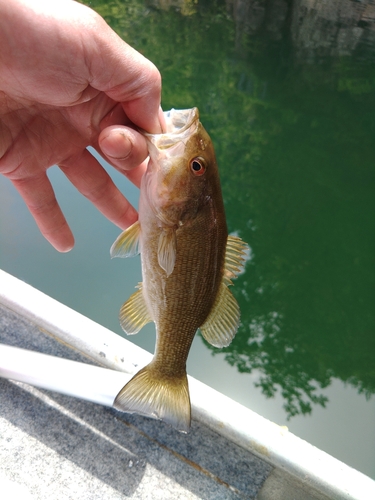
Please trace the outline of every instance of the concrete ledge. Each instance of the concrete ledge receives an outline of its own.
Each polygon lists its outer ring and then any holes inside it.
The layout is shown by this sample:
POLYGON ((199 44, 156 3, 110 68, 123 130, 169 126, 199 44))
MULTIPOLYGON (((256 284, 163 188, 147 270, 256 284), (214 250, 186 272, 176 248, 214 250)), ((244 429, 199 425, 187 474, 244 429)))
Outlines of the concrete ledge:
MULTIPOLYGON (((197 427, 213 439, 215 435, 251 454, 270 466, 261 482, 267 477, 263 487, 251 493, 245 493, 246 489, 237 488, 236 498, 254 498, 263 499, 293 498, 289 496, 277 496, 275 491, 293 491, 294 498, 321 500, 325 498, 332 499, 373 500, 375 496, 375 482, 366 476, 337 460, 282 428, 190 377, 189 382, 191 394, 194 424, 188 440, 193 438, 197 427)), ((60 342, 71 347, 78 353, 105 367, 132 374, 150 360, 150 354, 110 331, 6 273, 0 270, 0 303, 60 342)), ((164 438, 155 438, 160 445, 175 449, 168 439, 176 439, 176 433, 167 426, 158 422, 134 416, 126 416, 127 422, 136 422, 135 427, 147 429, 147 436, 156 436, 162 428, 164 438)), ((185 454, 176 451, 177 455, 186 458, 185 454)), ((232 498, 231 495, 217 498, 232 498)), ((209 468, 204 468, 209 476, 209 468)))

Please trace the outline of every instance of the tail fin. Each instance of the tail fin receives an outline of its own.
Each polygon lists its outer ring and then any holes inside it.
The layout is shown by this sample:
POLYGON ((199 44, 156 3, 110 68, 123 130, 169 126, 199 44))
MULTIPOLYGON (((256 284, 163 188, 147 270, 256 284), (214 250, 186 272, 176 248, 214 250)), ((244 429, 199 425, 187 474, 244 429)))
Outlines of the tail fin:
POLYGON ((182 432, 188 432, 191 420, 191 410, 187 376, 185 372, 182 377, 172 379, 162 374, 151 363, 142 369, 124 386, 116 397, 113 405, 117 410, 133 413, 138 413, 146 416, 163 420, 182 432))

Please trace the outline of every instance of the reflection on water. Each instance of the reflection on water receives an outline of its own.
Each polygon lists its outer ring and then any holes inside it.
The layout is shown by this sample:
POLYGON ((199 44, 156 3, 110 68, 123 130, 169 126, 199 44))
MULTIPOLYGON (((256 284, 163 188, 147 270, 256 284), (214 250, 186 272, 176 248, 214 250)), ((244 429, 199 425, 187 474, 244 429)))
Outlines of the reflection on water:
MULTIPOLYGON (((189 363, 196 361, 195 373, 207 370, 207 352, 212 363, 227 360, 223 372, 230 374, 230 365, 238 368, 234 380, 221 383, 235 386, 234 392, 252 393, 255 383, 267 397, 281 400, 291 425, 304 414, 320 415, 333 385, 352 388, 369 398, 375 390, 374 282, 375 230, 374 216, 375 100, 375 9, 372 2, 343 0, 322 1, 178 0, 92 0, 89 4, 105 17, 118 34, 159 66, 163 78, 163 109, 199 106, 202 120, 215 144, 220 170, 229 229, 249 243, 252 253, 245 272, 238 278, 233 289, 242 311, 242 325, 230 347, 219 351, 209 346, 202 352, 200 339, 195 342, 189 363)), ((24 242, 36 260, 28 281, 38 286, 41 271, 56 259, 44 279, 48 284, 43 290, 57 298, 64 288, 72 306, 118 332, 117 310, 126 296, 122 288, 130 285, 129 294, 139 279, 131 261, 109 261, 108 250, 118 231, 108 223, 98 226, 97 220, 89 235, 83 216, 90 210, 85 204, 78 217, 72 207, 73 194, 68 190, 65 212, 76 227, 77 241, 76 253, 56 257, 52 248, 42 257, 28 232, 17 234, 17 218, 0 217, 1 232, 18 242, 14 248, 4 237, 0 248, 11 257, 1 256, 0 266, 17 275, 11 263, 20 254, 19 273, 26 275, 27 260, 20 245, 24 242), (82 288, 60 281, 62 275, 71 276, 73 264, 85 276, 82 288), (82 238, 86 230, 87 247, 77 263, 82 238), (100 306, 95 306, 95 291, 99 291, 100 306)), ((365 473, 375 475, 375 455, 370 451, 365 473)), ((154 336, 144 335, 146 348, 153 349, 154 336)), ((342 432, 348 438, 357 422, 351 422, 342 432)), ((2 207, 7 206, 6 191, 3 187, 2 207)), ((57 173, 51 173, 56 183, 61 182, 57 173)), ((373 427, 365 430, 367 436, 373 434, 373 427)))
MULTIPOLYGON (((322 392, 335 377, 369 397, 375 391, 374 282, 374 252, 375 64, 375 8, 372 2, 288 0, 228 0, 224 1, 155 0, 146 2, 128 2, 132 7, 114 1, 93 3, 117 31, 158 66, 163 76, 163 108, 199 106, 203 122, 216 143, 230 232, 235 231, 251 245, 252 256, 245 273, 237 280, 234 292, 242 309, 242 325, 231 346, 224 350, 227 362, 242 372, 261 372, 256 383, 268 398, 281 393, 288 416, 310 413, 315 405, 326 406, 327 398, 322 392)), ((220 351, 207 345, 215 353, 220 351)))
POLYGON ((236 46, 242 48, 248 35, 258 35, 265 34, 269 39, 279 41, 288 39, 292 46, 295 59, 304 62, 316 61, 323 57, 331 57, 355 55, 362 53, 374 54, 375 32, 375 7, 372 1, 334 0, 327 1, 319 0, 295 0, 291 2, 287 0, 269 0, 265 2, 257 0, 226 0, 227 9, 232 16, 235 23, 236 41, 236 46))
POLYGON ((325 405, 328 399, 319 392, 335 377, 354 386, 368 397, 375 389, 373 362, 375 350, 373 305, 374 295, 374 192, 375 72, 373 62, 375 35, 375 11, 372 3, 347 1, 321 2, 275 0, 270 2, 227 0, 226 4, 177 0, 130 3, 140 11, 129 21, 130 6, 122 6, 123 15, 119 15, 120 2, 94 3, 119 33, 159 66, 163 76, 164 87, 163 108, 199 106, 203 122, 210 132, 217 147, 229 227, 250 243, 253 256, 234 291, 241 305, 242 325, 231 346, 225 349, 227 361, 243 373, 258 369, 263 374, 257 383, 268 398, 280 390, 289 416, 311 412, 314 404, 325 405))

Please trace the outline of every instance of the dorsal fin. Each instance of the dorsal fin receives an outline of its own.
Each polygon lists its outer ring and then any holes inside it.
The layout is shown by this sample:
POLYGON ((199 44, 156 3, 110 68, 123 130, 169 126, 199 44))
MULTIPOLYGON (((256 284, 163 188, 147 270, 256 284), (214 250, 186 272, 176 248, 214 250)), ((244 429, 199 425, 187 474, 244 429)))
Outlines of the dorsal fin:
POLYGON ((222 282, 214 304, 208 317, 205 322, 200 328, 202 334, 207 341, 212 345, 216 347, 225 347, 230 344, 237 331, 240 317, 240 312, 238 304, 236 300, 224 282, 222 282))
POLYGON ((227 243, 225 257, 225 261, 224 280, 227 285, 231 285, 232 281, 231 280, 236 278, 243 269, 247 254, 249 250, 249 246, 238 237, 230 235, 227 239, 227 243))
POLYGON ((212 345, 216 347, 225 347, 230 344, 238 329, 240 318, 240 312, 238 304, 236 300, 228 288, 232 283, 232 279, 237 277, 243 268, 248 247, 240 238, 233 236, 228 236, 225 257, 224 273, 221 284, 212 308, 205 322, 200 328, 202 334, 207 341, 212 345))

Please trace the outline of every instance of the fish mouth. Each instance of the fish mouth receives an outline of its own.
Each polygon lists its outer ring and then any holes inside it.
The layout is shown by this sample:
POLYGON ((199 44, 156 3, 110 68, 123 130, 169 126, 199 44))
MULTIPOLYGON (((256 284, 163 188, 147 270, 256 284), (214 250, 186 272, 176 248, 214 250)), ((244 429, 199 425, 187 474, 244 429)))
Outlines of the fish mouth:
POLYGON ((165 115, 167 129, 165 134, 182 134, 186 132, 190 126, 194 124, 199 118, 199 112, 197 107, 181 110, 172 109, 164 112, 164 117, 165 115))
POLYGON ((151 134, 141 131, 147 141, 150 158, 146 172, 142 180, 143 189, 148 200, 152 211, 162 225, 169 227, 179 227, 188 197, 184 193, 184 187, 179 176, 173 174, 184 160, 187 141, 197 132, 199 125, 199 112, 197 107, 189 109, 179 110, 173 109, 164 112, 166 124, 166 132, 159 134, 151 134))
MULTIPOLYGON (((159 134, 151 134, 144 132, 143 133, 149 145, 149 150, 151 157, 155 149, 159 151, 165 151, 180 145, 184 146, 186 139, 190 137, 197 129, 199 122, 199 112, 197 107, 181 110, 172 109, 163 113, 166 121, 166 132, 159 134)), ((175 154, 179 154, 179 152, 172 151, 175 154)), ((179 147, 175 149, 180 149, 179 147)))

